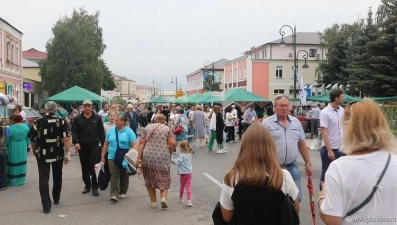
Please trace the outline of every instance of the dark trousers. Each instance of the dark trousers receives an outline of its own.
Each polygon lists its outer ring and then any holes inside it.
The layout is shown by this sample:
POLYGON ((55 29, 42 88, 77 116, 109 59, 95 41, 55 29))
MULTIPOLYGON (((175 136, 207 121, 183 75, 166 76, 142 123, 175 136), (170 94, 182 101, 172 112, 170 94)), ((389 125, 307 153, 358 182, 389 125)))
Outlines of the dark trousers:
POLYGON ((227 141, 235 141, 235 127, 233 126, 227 126, 227 141))
POLYGON ((137 131, 137 127, 130 127, 133 131, 136 136, 137 138, 138 136, 137 131))
POLYGON ((242 122, 243 126, 243 132, 245 132, 251 124, 243 123, 242 122))
POLYGON ((100 160, 100 153, 98 143, 94 144, 80 144, 81 150, 79 151, 79 155, 82 172, 82 178, 86 188, 98 189, 98 184, 94 168, 96 163, 97 164, 100 160))
POLYGON ((243 126, 241 122, 240 121, 238 128, 239 139, 241 140, 241 137, 243 133, 243 126))
POLYGON ((318 130, 320 127, 320 120, 318 119, 311 119, 311 138, 313 138, 314 133, 316 136, 317 138, 318 136, 318 130))
POLYGON ((59 160, 51 163, 38 163, 39 179, 39 188, 43 210, 50 210, 52 205, 51 203, 51 199, 49 193, 49 180, 50 170, 52 166, 53 183, 52 196, 54 201, 59 201, 60 199, 60 195, 62 187, 62 176, 63 160, 59 160))
MULTIPOLYGON (((321 186, 321 181, 325 181, 325 174, 328 168, 332 161, 333 160, 329 159, 327 150, 325 146, 324 145, 321 149, 320 158, 321 156, 322 167, 322 171, 320 181, 320 190, 322 189, 321 186)), ((342 156, 343 156, 347 155, 339 151, 339 149, 332 149, 332 150, 334 154, 336 160, 342 156)))
POLYGON ((140 118, 141 122, 141 126, 143 127, 146 127, 147 125, 147 118, 146 117, 142 117, 140 118))

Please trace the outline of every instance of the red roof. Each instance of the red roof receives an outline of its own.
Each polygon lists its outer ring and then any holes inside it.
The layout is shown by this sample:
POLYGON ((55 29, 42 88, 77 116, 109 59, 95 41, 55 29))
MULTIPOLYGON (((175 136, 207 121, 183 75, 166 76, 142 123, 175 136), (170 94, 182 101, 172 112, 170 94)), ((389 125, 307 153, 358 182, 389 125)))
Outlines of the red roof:
POLYGON ((23 51, 22 54, 23 58, 28 59, 43 59, 47 58, 47 53, 39 51, 33 48, 30 49, 26 51, 23 51))

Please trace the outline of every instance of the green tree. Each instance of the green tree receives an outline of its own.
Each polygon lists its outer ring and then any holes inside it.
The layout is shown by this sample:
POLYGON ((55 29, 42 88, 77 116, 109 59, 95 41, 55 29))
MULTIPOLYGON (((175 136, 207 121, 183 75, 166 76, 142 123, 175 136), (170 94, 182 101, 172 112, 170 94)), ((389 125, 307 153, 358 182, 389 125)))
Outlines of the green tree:
POLYGON ((397 89, 395 88, 397 85, 397 43, 397 0, 382 0, 382 2, 378 9, 377 16, 377 21, 376 28, 369 29, 369 38, 360 51, 359 58, 351 70, 352 76, 352 80, 351 85, 363 92, 367 96, 393 96, 397 95, 397 89))
POLYGON ((52 28, 53 37, 46 43, 47 54, 47 58, 40 63, 41 68, 40 71, 44 85, 44 89, 48 91, 51 96, 71 87, 77 85, 99 94, 101 89, 104 86, 114 87, 114 83, 109 80, 111 73, 101 57, 106 47, 103 41, 102 33, 102 29, 99 25, 99 11, 92 15, 82 8, 78 11, 74 10, 71 17, 66 16, 58 20, 52 28))

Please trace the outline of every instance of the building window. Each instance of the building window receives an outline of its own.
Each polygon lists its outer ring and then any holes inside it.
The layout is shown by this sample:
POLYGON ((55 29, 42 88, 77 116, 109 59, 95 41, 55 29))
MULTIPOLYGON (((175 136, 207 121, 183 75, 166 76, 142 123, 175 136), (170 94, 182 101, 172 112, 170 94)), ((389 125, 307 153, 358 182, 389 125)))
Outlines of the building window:
POLYGON ((243 69, 239 70, 241 71, 241 75, 240 80, 245 76, 244 71, 243 69))
POLYGON ((284 94, 284 89, 274 89, 274 93, 275 95, 284 94))
POLYGON ((315 57, 317 52, 317 49, 309 49, 309 57, 315 57))
POLYGON ((262 53, 262 59, 265 59, 265 50, 263 50, 262 53))
POLYGON ((247 76, 247 67, 245 65, 244 70, 244 78, 248 77, 247 76))
MULTIPOLYGON (((294 90, 293 92, 294 89, 289 89, 289 94, 292 95, 293 95, 294 90)), ((299 95, 299 91, 300 91, 298 87, 297 88, 296 90, 295 88, 295 93, 299 95)))
POLYGON ((265 49, 264 52, 264 58, 267 58, 267 49, 265 49))
POLYGON ((237 69, 235 69, 234 72, 233 77, 235 82, 237 79, 237 69))
POLYGON ((276 78, 283 78, 283 66, 276 66, 276 78))

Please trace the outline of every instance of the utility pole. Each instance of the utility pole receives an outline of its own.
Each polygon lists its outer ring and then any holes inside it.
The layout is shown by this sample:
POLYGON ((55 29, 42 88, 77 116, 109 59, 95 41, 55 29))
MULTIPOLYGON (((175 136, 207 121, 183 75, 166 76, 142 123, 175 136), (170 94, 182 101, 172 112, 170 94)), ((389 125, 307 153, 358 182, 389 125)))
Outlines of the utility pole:
POLYGON ((214 66, 214 60, 212 64, 212 70, 213 80, 212 84, 213 82, 211 90, 213 91, 215 90, 213 90, 214 86, 215 79, 214 66))
POLYGON ((155 93, 155 82, 153 79, 153 85, 152 94, 154 98, 156 94, 155 93))

